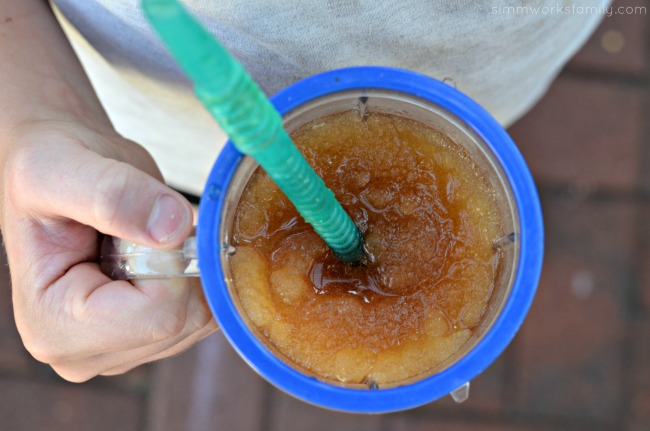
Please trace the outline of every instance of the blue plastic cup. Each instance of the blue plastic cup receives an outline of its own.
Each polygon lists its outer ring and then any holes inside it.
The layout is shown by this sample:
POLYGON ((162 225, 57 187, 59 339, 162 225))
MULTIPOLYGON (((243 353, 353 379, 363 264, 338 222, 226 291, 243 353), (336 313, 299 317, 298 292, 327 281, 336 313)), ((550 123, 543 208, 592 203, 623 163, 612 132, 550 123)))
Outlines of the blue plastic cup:
POLYGON ((332 71, 313 76, 292 85, 270 99, 285 119, 285 127, 290 133, 302 124, 323 116, 352 109, 386 112, 419 120, 445 133, 465 148, 477 165, 482 169, 498 195, 506 234, 493 244, 502 249, 504 266, 483 319, 463 348, 445 363, 443 370, 423 379, 385 388, 377 387, 359 388, 332 383, 304 373, 286 362, 253 333, 239 309, 229 289, 230 269, 226 263, 229 255, 236 251, 229 243, 229 230, 240 195, 249 177, 257 166, 254 161, 238 152, 230 142, 226 144, 211 172, 200 204, 197 234, 199 267, 206 298, 224 334, 243 359, 265 379, 288 394, 315 405, 339 411, 363 413, 386 413, 417 407, 449 394, 457 400, 464 399, 470 382, 496 359, 515 336, 531 305, 539 279, 543 255, 543 228, 539 200, 530 172, 515 145, 501 126, 479 105, 449 85, 409 71, 379 67, 359 67, 332 71))

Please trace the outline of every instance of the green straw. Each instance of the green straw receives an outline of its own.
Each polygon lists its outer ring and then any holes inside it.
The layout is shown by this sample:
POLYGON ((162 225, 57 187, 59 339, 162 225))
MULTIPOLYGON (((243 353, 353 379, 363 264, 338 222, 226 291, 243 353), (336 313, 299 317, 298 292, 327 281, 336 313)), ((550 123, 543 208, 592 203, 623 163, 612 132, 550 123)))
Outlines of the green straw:
POLYGON ((211 34, 202 27, 174 0, 142 0, 143 8, 149 20, 167 47, 194 84, 195 91, 199 99, 221 126, 239 151, 254 158, 290 200, 306 222, 310 223, 316 232, 341 260, 360 261, 363 255, 361 233, 335 197, 297 149, 284 129, 281 117, 261 90, 244 69, 211 34))

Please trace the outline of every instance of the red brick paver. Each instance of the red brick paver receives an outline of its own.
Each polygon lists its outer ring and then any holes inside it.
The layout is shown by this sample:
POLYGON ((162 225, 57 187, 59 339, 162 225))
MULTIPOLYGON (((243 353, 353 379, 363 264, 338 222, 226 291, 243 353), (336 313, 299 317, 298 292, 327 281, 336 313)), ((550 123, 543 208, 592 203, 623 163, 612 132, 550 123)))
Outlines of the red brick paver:
POLYGON ((650 312, 650 201, 641 206, 641 210, 639 216, 639 225, 641 230, 640 239, 640 249, 637 262, 639 288, 638 297, 639 305, 647 316, 650 312))
POLYGON ((150 431, 174 431, 178 430, 195 431, 214 429, 233 431, 267 430, 265 411, 268 385, 250 368, 237 355, 220 332, 204 340, 191 350, 158 364, 153 378, 148 421, 150 431))
POLYGON ((622 388, 624 340, 626 325, 626 300, 631 290, 629 273, 632 269, 635 213, 633 205, 616 202, 578 201, 563 196, 544 199, 547 224, 554 227, 547 235, 547 254, 539 290, 530 314, 519 335, 522 343, 518 365, 518 381, 516 402, 520 411, 527 414, 615 424, 620 407, 624 401, 622 388))
POLYGON ((650 369, 647 364, 650 364, 650 318, 647 316, 640 321, 632 335, 633 341, 629 360, 630 372, 627 377, 627 381, 630 387, 630 397, 628 417, 630 427, 630 431, 643 431, 647 430, 650 423, 650 369))
POLYGON ((380 422, 380 416, 374 415, 362 415, 334 412, 306 404, 274 389, 272 395, 271 414, 269 420, 269 427, 262 429, 272 431, 299 430, 322 431, 372 431, 377 430, 380 422))
POLYGON ((469 415, 492 415, 502 413, 507 409, 509 383, 509 369, 512 365, 513 356, 510 348, 481 374, 470 382, 469 399, 461 403, 456 403, 449 395, 435 402, 421 407, 412 413, 416 414, 425 414, 436 416, 462 417, 469 415))
POLYGON ((643 94, 638 89, 620 84, 586 81, 577 78, 561 76, 552 86, 546 96, 532 111, 509 130, 528 163, 537 181, 545 183, 575 184, 583 188, 630 189, 637 185, 640 167, 638 163, 642 144, 642 122, 643 94))
POLYGON ((36 430, 43 431, 85 431, 89 430, 134 431, 141 429, 144 403, 140 397, 78 385, 35 382, 24 380, 14 380, 0 379, 0 429, 10 431, 36 430))
MULTIPOLYGON (((642 76, 646 70, 648 60, 647 53, 646 35, 648 22, 646 14, 623 13, 613 15, 605 19, 602 24, 592 36, 590 41, 572 60, 569 65, 570 69, 576 69, 588 73, 594 71, 614 72, 624 74, 630 74, 634 76, 642 76)), ((643 0, 617 0, 612 5, 612 11, 617 11, 619 7, 629 8, 648 7, 648 2, 643 0)))
POLYGON ((10 279, 3 248, 1 253, 0 264, 0 372, 11 373, 20 373, 24 374, 29 372, 31 363, 29 354, 24 349, 14 322, 11 298, 10 279))

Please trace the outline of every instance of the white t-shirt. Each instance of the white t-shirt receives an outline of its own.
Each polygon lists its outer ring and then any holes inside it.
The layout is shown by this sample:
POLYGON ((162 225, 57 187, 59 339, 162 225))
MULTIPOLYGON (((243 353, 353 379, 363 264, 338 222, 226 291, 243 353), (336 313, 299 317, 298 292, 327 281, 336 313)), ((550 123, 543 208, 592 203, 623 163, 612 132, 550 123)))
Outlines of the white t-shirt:
MULTIPOLYGON (((477 101, 506 126, 518 119, 541 97, 565 63, 582 45, 603 17, 610 0, 547 0, 529 1, 429 0, 328 0, 309 2, 294 0, 261 1, 249 0, 184 0, 183 4, 239 59, 269 96, 301 78, 327 70, 356 65, 375 65, 405 68, 450 81, 459 89, 477 101)), ((117 130, 148 148, 171 185, 200 195, 206 177, 226 137, 194 97, 188 83, 148 24, 136 0, 55 0, 56 5, 73 27, 69 34, 117 130)))

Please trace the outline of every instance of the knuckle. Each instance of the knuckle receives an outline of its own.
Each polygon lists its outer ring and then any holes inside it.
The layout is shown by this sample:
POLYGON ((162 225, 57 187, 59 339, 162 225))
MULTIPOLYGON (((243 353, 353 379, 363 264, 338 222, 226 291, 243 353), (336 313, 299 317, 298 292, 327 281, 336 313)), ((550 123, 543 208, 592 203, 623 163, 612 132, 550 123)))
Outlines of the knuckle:
POLYGON ((95 372, 91 370, 82 369, 79 367, 69 366, 54 364, 50 364, 51 368, 62 378, 67 381, 73 383, 82 383, 87 381, 100 374, 99 372, 95 372))
MULTIPOLYGON (((27 299, 21 297, 25 295, 16 294, 15 317, 16 325, 25 348, 37 361, 51 365, 65 362, 79 355, 78 339, 70 337, 70 322, 68 314, 73 302, 67 299, 73 295, 67 295, 62 304, 55 295, 50 295, 46 293, 37 298, 27 299)), ((79 339, 83 338, 78 331, 79 339)))
POLYGON ((189 312, 189 322, 188 322, 193 330, 199 330, 207 327, 213 324, 217 324, 207 304, 201 303, 198 308, 189 312))
POLYGON ((173 339, 181 335, 186 325, 186 319, 184 315, 172 312, 170 313, 160 313, 156 322, 152 326, 152 331, 151 331, 153 340, 158 341, 173 339))
POLYGON ((53 364, 59 362, 64 359, 64 354, 44 337, 36 336, 27 336, 29 337, 22 336, 24 348, 38 361, 47 364, 53 364))
POLYGON ((122 162, 111 162, 98 177, 95 185, 94 202, 92 206, 95 220, 103 225, 111 225, 116 222, 117 214, 129 191, 128 189, 132 172, 130 166, 122 162))
POLYGON ((210 325, 214 321, 213 317, 209 311, 205 310, 201 310, 201 312, 195 313, 192 316, 192 325, 195 330, 202 329, 210 325))
POLYGON ((146 294, 148 304, 147 311, 148 317, 146 329, 146 336, 153 342, 172 339, 181 335, 188 324, 188 317, 186 290, 183 287, 183 279, 170 279, 166 280, 146 280, 135 283, 141 291, 146 294))
POLYGON ((23 198, 33 191, 37 190, 36 186, 44 169, 42 158, 38 150, 37 146, 27 141, 18 147, 13 148, 7 160, 4 171, 4 176, 5 194, 8 200, 16 206, 20 206, 23 198))
POLYGON ((59 361, 64 357, 63 344, 55 342, 56 336, 51 327, 51 319, 40 301, 30 294, 29 286, 19 280, 12 278, 13 304, 13 314, 16 327, 24 348, 33 358, 42 363, 49 364, 59 361))

